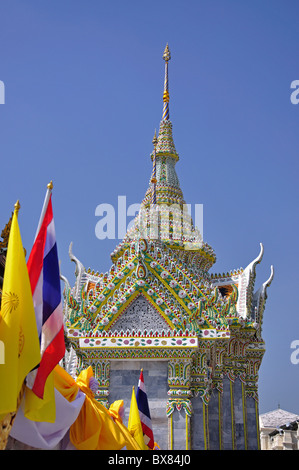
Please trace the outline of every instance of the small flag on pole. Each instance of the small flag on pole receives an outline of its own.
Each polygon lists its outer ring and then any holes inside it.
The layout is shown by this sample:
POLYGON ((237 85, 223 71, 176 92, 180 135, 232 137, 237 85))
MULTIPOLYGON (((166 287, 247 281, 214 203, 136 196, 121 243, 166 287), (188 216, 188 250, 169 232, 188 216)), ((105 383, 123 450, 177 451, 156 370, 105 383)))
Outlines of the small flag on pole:
POLYGON ((140 375, 137 392, 136 396, 139 413, 142 427, 144 440, 145 444, 150 449, 154 449, 155 444, 154 439, 154 435, 153 435, 151 419, 148 402, 145 384, 144 385, 143 369, 141 369, 140 375))
POLYGON ((61 294, 59 266, 51 198, 53 185, 52 182, 47 185, 47 191, 34 243, 27 264, 31 286, 35 311, 37 326, 40 339, 41 359, 39 367, 29 375, 31 376, 27 378, 27 385, 34 393, 38 398, 43 398, 46 380, 55 367, 63 357, 65 353, 63 314, 61 294))

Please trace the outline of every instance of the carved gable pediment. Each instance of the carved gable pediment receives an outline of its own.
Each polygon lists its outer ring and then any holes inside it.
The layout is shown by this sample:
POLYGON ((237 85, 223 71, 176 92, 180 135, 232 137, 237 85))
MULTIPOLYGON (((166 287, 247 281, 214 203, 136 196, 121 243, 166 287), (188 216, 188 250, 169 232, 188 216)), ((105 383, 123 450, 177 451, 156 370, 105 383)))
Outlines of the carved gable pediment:
POLYGON ((159 332, 162 331, 170 331, 169 326, 152 304, 151 305, 143 295, 140 295, 134 299, 111 326, 108 331, 114 332, 138 330, 143 331, 150 331, 150 330, 159 332))

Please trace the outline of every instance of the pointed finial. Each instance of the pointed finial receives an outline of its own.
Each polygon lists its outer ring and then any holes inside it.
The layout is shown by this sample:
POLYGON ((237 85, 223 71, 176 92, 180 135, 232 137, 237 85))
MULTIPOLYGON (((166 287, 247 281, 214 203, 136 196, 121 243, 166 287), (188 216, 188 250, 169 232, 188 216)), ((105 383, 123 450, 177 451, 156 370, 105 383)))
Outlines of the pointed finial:
POLYGON ((171 57, 169 47, 167 42, 167 44, 163 54, 163 58, 165 61, 165 77, 164 82, 163 103, 163 109, 162 120, 169 120, 169 99, 168 78, 168 61, 169 61, 171 57))
POLYGON ((48 182, 47 188, 51 190, 53 189, 53 181, 51 180, 49 184, 48 182))
POLYGON ((171 56, 169 48, 168 43, 167 44, 164 51, 163 55, 163 59, 167 62, 171 59, 171 56))
POLYGON ((154 146, 155 147, 157 143, 157 141, 156 128, 155 131, 154 136, 152 142, 154 146))
POLYGON ((19 214, 18 213, 20 209, 20 204, 18 199, 14 206, 15 210, 15 212, 14 210, 15 214, 19 214))

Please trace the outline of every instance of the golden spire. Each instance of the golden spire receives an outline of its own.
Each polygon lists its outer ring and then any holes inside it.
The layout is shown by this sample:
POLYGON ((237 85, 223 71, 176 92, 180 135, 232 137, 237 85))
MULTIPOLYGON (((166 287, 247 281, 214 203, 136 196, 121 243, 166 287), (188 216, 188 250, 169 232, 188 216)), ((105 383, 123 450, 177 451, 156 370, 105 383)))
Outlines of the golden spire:
POLYGON ((163 103, 163 111, 162 120, 169 120, 169 97, 168 76, 168 62, 171 58, 169 47, 167 42, 163 55, 163 59, 165 60, 165 77, 164 82, 163 103))

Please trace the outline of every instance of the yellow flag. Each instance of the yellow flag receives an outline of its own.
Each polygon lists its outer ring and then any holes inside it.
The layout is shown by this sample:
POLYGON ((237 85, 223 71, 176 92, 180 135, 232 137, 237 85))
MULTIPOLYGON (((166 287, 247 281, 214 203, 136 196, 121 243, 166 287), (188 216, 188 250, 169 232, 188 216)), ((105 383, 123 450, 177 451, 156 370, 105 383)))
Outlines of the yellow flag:
POLYGON ((4 360, 0 361, 0 418, 8 413, 16 410, 17 406, 17 398, 27 374, 40 363, 40 347, 30 283, 17 217, 20 204, 16 203, 12 221, 7 252, 2 294, 0 317, 0 343, 4 352, 4 360))
POLYGON ((133 386, 130 408, 129 418, 128 422, 128 426, 127 426, 130 433, 134 438, 142 450, 147 450, 147 447, 144 442, 143 432, 137 403, 134 387, 133 386))

